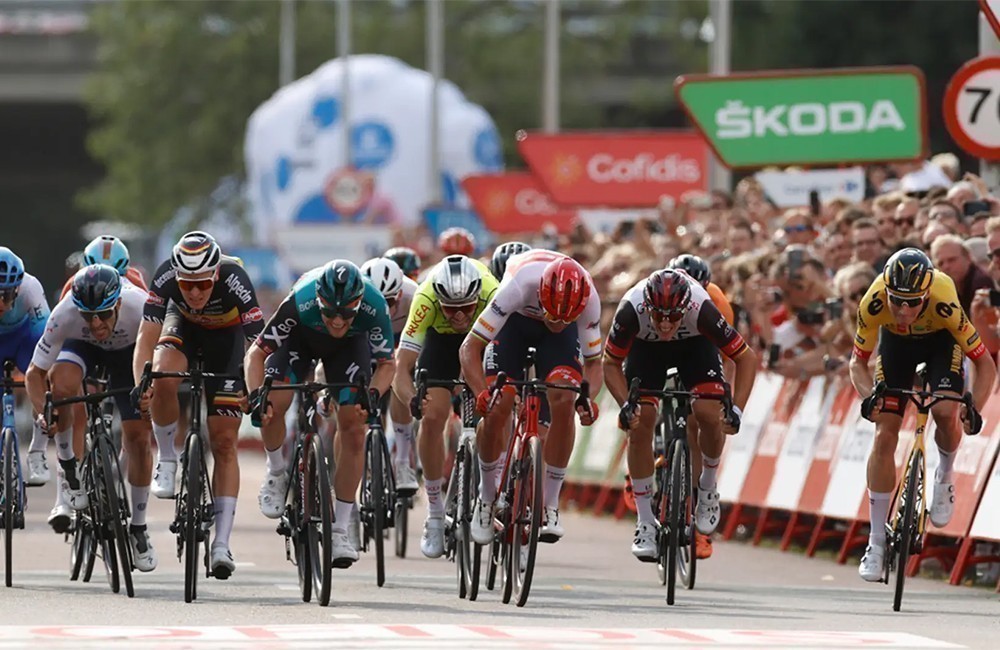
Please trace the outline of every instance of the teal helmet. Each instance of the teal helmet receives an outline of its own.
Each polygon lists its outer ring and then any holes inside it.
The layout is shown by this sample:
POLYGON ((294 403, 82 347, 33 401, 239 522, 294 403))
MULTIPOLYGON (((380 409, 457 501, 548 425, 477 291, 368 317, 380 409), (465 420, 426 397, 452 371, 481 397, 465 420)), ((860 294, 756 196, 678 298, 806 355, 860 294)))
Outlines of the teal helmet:
POLYGON ((328 263, 323 269, 316 281, 316 291, 322 307, 333 309, 349 308, 361 298, 364 292, 364 281, 362 273, 358 266, 347 260, 337 259, 328 263))
POLYGON ((120 275, 124 276, 129 268, 129 253, 127 248, 121 240, 114 236, 102 235, 91 241, 83 251, 84 265, 104 264, 115 268, 120 275))

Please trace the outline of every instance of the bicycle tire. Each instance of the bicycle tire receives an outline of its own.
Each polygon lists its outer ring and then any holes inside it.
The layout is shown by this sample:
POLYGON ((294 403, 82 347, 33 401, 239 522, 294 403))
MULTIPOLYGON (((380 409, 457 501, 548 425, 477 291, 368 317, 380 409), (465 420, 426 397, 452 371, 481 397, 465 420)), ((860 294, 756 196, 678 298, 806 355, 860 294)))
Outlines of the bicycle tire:
POLYGON ((188 433, 185 454, 185 488, 184 501, 181 507, 184 519, 180 531, 184 538, 184 569, 185 573, 184 592, 184 600, 188 604, 197 598, 197 582, 199 570, 199 536, 202 517, 201 511, 203 490, 202 479, 202 468, 204 460, 201 437, 196 433, 188 433))
POLYGON ((500 538, 499 555, 499 562, 502 569, 501 577, 502 585, 502 602, 505 604, 509 603, 513 592, 513 583, 510 570, 512 551, 513 532, 514 528, 512 514, 515 507, 514 494, 514 487, 515 483, 513 477, 517 470, 517 459, 519 455, 519 444, 515 444, 514 448, 511 452, 514 460, 509 461, 511 465, 504 491, 504 509, 499 513, 500 527, 500 534, 494 536, 500 538))
POLYGON ((522 470, 526 473, 519 482, 518 494, 515 498, 519 504, 518 512, 520 521, 523 512, 525 520, 524 524, 528 526, 527 543, 527 555, 523 568, 521 564, 521 554, 520 549, 525 537, 521 532, 521 522, 516 526, 512 548, 513 553, 512 564, 517 570, 515 574, 516 605, 521 608, 527 603, 530 592, 537 552, 538 539, 541 526, 543 503, 543 461, 541 457, 541 447, 539 438, 533 437, 528 440, 527 450, 522 461, 522 470))
POLYGON ((5 568, 5 586, 12 587, 13 534, 15 515, 15 505, 17 500, 14 474, 16 470, 13 465, 14 457, 14 444, 15 436, 11 429, 7 428, 2 430, 3 442, 3 492, 2 496, 3 504, 4 538, 5 568))
POLYGON ((120 568, 120 577, 128 597, 134 597, 134 587, 131 574, 132 570, 131 551, 127 529, 124 524, 126 518, 122 504, 124 497, 123 491, 119 492, 120 477, 116 481, 116 454, 112 454, 112 449, 109 441, 103 434, 97 437, 97 459, 101 466, 100 472, 103 482, 102 490, 106 503, 105 517, 115 544, 117 560, 120 568))
POLYGON ((81 575, 88 559, 91 554, 92 544, 92 538, 89 533, 89 527, 84 526, 83 517, 79 517, 73 529, 71 544, 70 581, 77 581, 81 575))
POLYGON ((682 509, 685 516, 686 522, 683 528, 684 537, 679 548, 678 567, 680 572, 679 576, 686 589, 691 590, 695 587, 697 563, 697 541, 694 520, 696 496, 691 468, 690 448, 684 444, 684 456, 682 482, 684 497, 682 501, 682 509))
POLYGON ((501 549, 502 543, 495 534, 489 545, 489 556, 487 566, 486 587, 488 591, 494 591, 496 584, 496 577, 502 562, 501 555, 501 549))
POLYGON ((672 462, 671 451, 669 448, 666 452, 666 458, 662 466, 656 469, 654 475, 656 479, 657 486, 654 496, 654 513, 657 519, 657 532, 656 536, 657 554, 657 566, 658 578, 661 586, 667 586, 667 564, 668 546, 667 531, 669 511, 669 473, 672 462))
POLYGON ((408 527, 408 514, 412 501, 411 497, 398 495, 395 502, 394 525, 394 531, 395 553, 396 557, 402 558, 406 558, 408 527))
POLYGON ((100 550, 100 555, 105 567, 105 574, 113 593, 120 593, 120 577, 118 571, 118 564, 116 546, 113 539, 113 531, 109 529, 110 514, 107 510, 107 500, 104 494, 105 484, 97 458, 97 447, 93 447, 89 455, 84 472, 83 484, 88 493, 90 502, 88 506, 91 518, 94 523, 94 532, 96 543, 100 550))
POLYGON ((668 605, 673 605, 675 601, 676 584, 678 575, 678 562, 682 538, 681 529, 686 523, 686 518, 682 511, 683 477, 683 459, 684 443, 677 439, 672 446, 670 454, 671 458, 669 479, 667 484, 668 494, 668 517, 666 531, 667 542, 666 599, 668 605))
POLYGON ((376 584, 380 587, 384 586, 385 578, 384 534, 386 529, 385 515, 386 497, 383 469, 383 456, 381 448, 384 443, 380 433, 372 432, 369 438, 368 452, 370 456, 370 484, 372 535, 375 544, 376 566, 376 584))
POLYGON ((299 583, 300 590, 303 602, 311 602, 313 585, 310 553, 308 547, 308 535, 305 524, 304 473, 298 470, 303 454, 303 449, 299 446, 288 470, 290 474, 287 509, 289 519, 288 523, 299 583))
POLYGON ((88 545, 89 549, 86 558, 86 563, 83 569, 81 578, 83 582, 88 583, 90 582, 96 562, 99 545, 96 536, 92 520, 84 518, 82 514, 78 513, 78 516, 83 520, 86 525, 85 535, 88 541, 88 545))
POLYGON ((469 601, 475 601, 478 596, 481 571, 483 546, 474 542, 471 537, 471 520, 474 501, 472 495, 474 490, 478 489, 480 478, 479 463, 475 460, 477 456, 473 443, 469 442, 465 444, 465 456, 468 468, 467 473, 467 486, 465 492, 466 503, 462 520, 462 532, 464 539, 468 540, 468 546, 471 551, 470 562, 466 569, 467 579, 467 597, 469 601))
POLYGON ((467 596, 467 582, 465 572, 466 562, 464 557, 465 545, 462 538, 463 492, 465 485, 464 473, 465 467, 461 448, 456 451, 447 481, 447 488, 445 498, 445 511, 444 548, 445 554, 454 564, 459 598, 464 600, 467 596))
POLYGON ((306 452, 306 495, 305 520, 308 542, 311 577, 319 605, 325 607, 329 605, 332 588, 332 544, 333 506, 331 500, 330 475, 322 440, 318 434, 313 434, 309 448, 306 452))
POLYGON ((923 472, 923 460, 922 453, 919 449, 914 451, 906 478, 906 485, 901 493, 902 509, 901 525, 897 532, 898 545, 896 549, 898 560, 896 564, 896 576, 893 605, 893 611, 900 611, 906 573, 906 568, 916 531, 916 507, 918 498, 917 491, 920 476, 923 472))

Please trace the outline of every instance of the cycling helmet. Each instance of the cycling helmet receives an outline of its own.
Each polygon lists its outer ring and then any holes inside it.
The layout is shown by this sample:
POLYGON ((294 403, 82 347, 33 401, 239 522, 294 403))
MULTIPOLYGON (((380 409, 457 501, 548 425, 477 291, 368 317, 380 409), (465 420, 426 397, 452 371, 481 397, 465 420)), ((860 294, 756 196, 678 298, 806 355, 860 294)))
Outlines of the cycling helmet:
POLYGON ((73 304, 82 312, 96 312, 103 311, 113 308, 117 303, 121 293, 121 280, 118 270, 106 264, 93 264, 83 268, 74 275, 71 291, 73 304))
POLYGON ((531 250, 531 246, 520 242, 515 241, 505 243, 497 247, 494 252, 491 260, 490 267, 491 272, 497 280, 501 280, 505 272, 508 259, 512 256, 531 250))
POLYGON ((883 272, 883 280, 888 290, 895 294, 910 295, 919 295, 925 293, 930 287, 933 281, 934 268, 931 261, 923 251, 913 247, 902 249, 891 256, 886 263, 883 272))
POLYGON ((468 257, 460 255, 448 256, 438 264, 434 271, 432 279, 432 285, 441 305, 449 307, 458 307, 471 305, 478 301, 482 283, 482 279, 480 271, 471 261, 468 257))
POLYGON ((670 261, 668 268, 683 270, 693 279, 704 287, 711 281, 711 271, 709 266, 701 257, 690 254, 683 254, 676 257, 670 261))
POLYGON ((685 274, 681 273, 674 269, 669 268, 654 272, 647 278, 643 293, 644 302, 647 308, 659 311, 680 311, 686 309, 690 301, 691 287, 685 274))
POLYGON ((391 258, 374 258, 367 261, 361 268, 361 272, 368 277, 383 296, 387 298, 394 298, 402 291, 404 275, 401 269, 391 258))
POLYGON ((590 295, 590 284, 587 273, 579 263, 568 257, 562 257, 546 265, 541 277, 539 288, 539 299, 544 310, 551 319, 566 322, 574 322, 585 309, 590 295))
POLYGON ((362 297, 365 286, 361 271, 355 264, 347 260, 337 259, 328 263, 323 269, 316 281, 316 291, 320 300, 327 305, 334 308, 350 307, 362 297))
POLYGON ((214 271, 219 267, 221 260, 221 249, 212 235, 202 231, 193 231, 184 235, 173 248, 171 260, 174 268, 179 273, 196 274, 214 271))
POLYGON ((383 256, 394 261, 406 276, 415 279, 419 273, 421 266, 421 258, 413 249, 406 247, 395 247, 386 251, 383 256))
POLYGON ((106 264, 116 269, 120 275, 126 275, 130 262, 128 249, 121 240, 114 236, 102 235, 91 241, 85 248, 83 252, 84 265, 106 264))
POLYGON ((23 280, 24 274, 24 266, 22 260, 7 247, 0 247, 0 289, 7 289, 16 288, 20 286, 23 280))
POLYGON ((460 255, 471 256, 475 251, 476 246, 474 236, 468 230, 458 227, 445 229, 438 238, 438 247, 445 256, 460 255))

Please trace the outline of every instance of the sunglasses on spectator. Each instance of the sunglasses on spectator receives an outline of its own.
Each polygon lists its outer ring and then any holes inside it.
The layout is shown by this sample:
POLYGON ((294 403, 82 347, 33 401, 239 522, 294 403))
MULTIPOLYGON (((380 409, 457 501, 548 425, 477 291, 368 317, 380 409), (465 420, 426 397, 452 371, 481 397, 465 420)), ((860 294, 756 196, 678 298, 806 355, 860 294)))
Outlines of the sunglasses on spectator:
POLYGON ((18 294, 18 288, 9 288, 0 290, 0 301, 8 304, 12 303, 16 298, 18 294))
POLYGON ((114 308, 98 311, 80 311, 79 313, 85 322, 91 322, 94 317, 97 317, 100 321, 105 322, 109 320, 114 316, 115 310, 114 308))
POLYGON ((907 307, 914 308, 920 306, 926 298, 926 293, 915 297, 906 297, 887 292, 890 303, 898 307, 907 307))
POLYGON ((649 307, 648 306, 651 318, 657 321, 667 320, 671 323, 679 322, 684 316, 687 310, 683 308, 661 309, 649 307))
POLYGON ((178 277, 177 280, 179 286, 183 289, 189 291, 197 289, 203 292, 211 290, 213 288, 215 281, 213 278, 196 279, 187 279, 178 277))
POLYGON ((786 232, 791 233, 809 232, 813 230, 813 227, 809 225, 803 224, 804 225, 786 226, 782 229, 786 232))
POLYGON ((446 317, 451 318, 460 314, 465 314, 468 316, 475 312, 475 309, 479 301, 467 305, 447 306, 442 304, 441 307, 442 311, 446 317))
POLYGON ((321 315, 329 319, 333 319, 338 317, 346 321, 355 318, 359 309, 361 301, 360 297, 346 305, 338 306, 333 306, 325 302, 322 298, 318 296, 319 307, 321 315))

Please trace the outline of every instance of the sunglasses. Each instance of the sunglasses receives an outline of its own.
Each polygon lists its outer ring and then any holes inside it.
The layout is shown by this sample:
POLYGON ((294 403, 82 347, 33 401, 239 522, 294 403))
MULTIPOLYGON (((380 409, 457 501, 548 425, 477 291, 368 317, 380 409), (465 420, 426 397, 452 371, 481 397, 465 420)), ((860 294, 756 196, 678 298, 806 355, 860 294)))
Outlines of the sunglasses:
POLYGON ((324 317, 331 319, 338 317, 346 321, 355 318, 360 307, 361 299, 360 297, 346 305, 338 306, 333 306, 326 302, 320 297, 318 297, 319 310, 324 317))
POLYGON ((16 298, 18 294, 18 288, 9 288, 7 289, 0 290, 0 301, 9 304, 13 302, 16 298))
POLYGON ((887 292, 890 303, 899 307, 904 307, 902 306, 913 308, 920 306, 924 301, 926 296, 922 295, 915 297, 905 297, 887 292))
POLYGON ((451 306, 441 305, 442 311, 446 317, 453 317, 461 313, 468 315, 474 312, 478 304, 478 301, 467 305, 451 306))
POLYGON ((89 323, 96 317, 103 322, 110 320, 114 316, 115 308, 98 311, 81 311, 79 312, 84 321, 89 323))
POLYGON ((684 316, 686 312, 686 308, 660 309, 649 307, 650 317, 657 321, 667 320, 671 323, 679 322, 684 316))
POLYGON ((813 227, 809 225, 799 225, 795 226, 787 226, 782 229, 786 232, 796 233, 805 232, 809 232, 813 230, 813 227))
POLYGON ((177 278, 178 285, 183 289, 188 291, 196 289, 203 292, 211 290, 215 284, 215 280, 211 278, 201 279, 191 279, 177 278))

